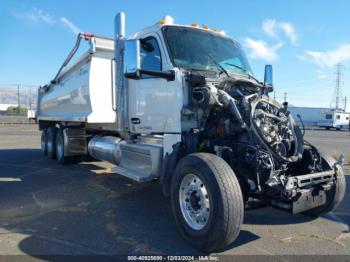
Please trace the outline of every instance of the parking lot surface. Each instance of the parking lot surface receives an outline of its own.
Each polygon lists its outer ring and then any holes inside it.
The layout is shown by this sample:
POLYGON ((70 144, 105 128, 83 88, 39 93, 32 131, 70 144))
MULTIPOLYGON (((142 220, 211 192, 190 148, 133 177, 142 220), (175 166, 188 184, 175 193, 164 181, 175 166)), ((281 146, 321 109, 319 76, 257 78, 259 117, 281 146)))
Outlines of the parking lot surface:
MULTIPOLYGON (((155 182, 139 184, 128 179, 111 173, 109 164, 104 162, 85 162, 68 166, 62 166, 42 155, 40 151, 40 134, 35 125, 7 125, 0 128, 0 255, 23 254, 35 257, 46 255, 83 254, 108 255, 153 254, 187 255, 205 255, 192 248, 178 235, 172 215, 169 201, 163 197, 161 185, 155 182)), ((350 194, 349 189, 341 206, 333 212, 320 218, 311 218, 304 215, 292 215, 286 212, 271 208, 247 210, 239 237, 230 247, 217 253, 223 256, 235 254, 248 255, 284 255, 327 254, 350 255, 350 194)), ((350 133, 331 131, 307 131, 306 137, 324 151, 334 154, 350 149, 350 133)), ((350 188, 350 176, 346 176, 348 189, 350 188)))

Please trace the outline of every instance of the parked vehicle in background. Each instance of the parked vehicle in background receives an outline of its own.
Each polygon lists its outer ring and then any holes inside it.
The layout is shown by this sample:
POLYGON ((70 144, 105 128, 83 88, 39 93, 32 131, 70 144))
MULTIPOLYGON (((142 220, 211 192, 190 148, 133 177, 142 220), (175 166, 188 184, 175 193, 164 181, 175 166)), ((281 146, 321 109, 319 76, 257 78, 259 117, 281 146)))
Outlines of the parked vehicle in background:
POLYGON ((337 130, 346 129, 350 130, 350 113, 346 112, 343 110, 338 110, 335 109, 324 112, 321 116, 321 118, 318 122, 317 125, 324 128, 328 130, 331 128, 335 128, 337 130))
POLYGON ((318 215, 331 211, 342 201, 345 190, 345 180, 340 161, 321 153, 312 145, 304 140, 301 131, 295 124, 286 104, 282 105, 268 95, 273 90, 272 79, 272 66, 266 65, 264 82, 258 81, 253 75, 248 61, 239 43, 222 32, 197 25, 175 25, 171 16, 126 38, 125 33, 125 15, 119 12, 115 21, 115 40, 88 34, 79 34, 75 46, 53 80, 39 89, 37 112, 39 127, 42 132, 41 145, 43 153, 63 164, 71 163, 88 154, 93 158, 110 162, 116 166, 111 171, 139 182, 158 181, 163 185, 164 196, 171 198, 172 209, 180 234, 191 244, 202 250, 211 251, 222 248, 233 242, 239 234, 244 214, 244 207, 250 200, 267 202, 274 206, 291 212, 318 215), (83 39, 90 43, 90 49, 79 59, 68 68, 67 65, 74 55, 83 39))
POLYGON ((34 120, 35 120, 36 116, 36 111, 32 109, 28 109, 27 113, 27 117, 29 121, 34 120))

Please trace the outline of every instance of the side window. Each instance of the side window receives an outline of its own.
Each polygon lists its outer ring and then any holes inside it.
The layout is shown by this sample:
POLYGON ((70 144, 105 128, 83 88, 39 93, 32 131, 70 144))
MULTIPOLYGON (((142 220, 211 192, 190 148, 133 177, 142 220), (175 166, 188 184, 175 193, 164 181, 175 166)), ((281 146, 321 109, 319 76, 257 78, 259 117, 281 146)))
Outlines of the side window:
POLYGON ((157 41, 154 37, 150 37, 144 39, 140 41, 141 45, 141 69, 146 70, 161 71, 162 67, 161 66, 161 56, 159 47, 157 41))
POLYGON ((336 118, 337 119, 339 120, 340 119, 340 115, 337 115, 336 118))

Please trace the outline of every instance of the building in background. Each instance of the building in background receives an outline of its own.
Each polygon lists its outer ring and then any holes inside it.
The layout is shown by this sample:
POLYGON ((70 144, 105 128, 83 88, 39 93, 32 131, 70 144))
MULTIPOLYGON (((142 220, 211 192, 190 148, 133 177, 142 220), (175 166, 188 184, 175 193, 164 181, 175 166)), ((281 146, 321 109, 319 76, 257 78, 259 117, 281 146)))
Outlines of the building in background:
POLYGON ((291 113, 298 125, 301 125, 300 120, 297 116, 298 114, 300 115, 305 126, 317 126, 319 121, 321 120, 323 114, 331 110, 328 108, 323 108, 303 107, 298 107, 290 106, 288 109, 291 113))

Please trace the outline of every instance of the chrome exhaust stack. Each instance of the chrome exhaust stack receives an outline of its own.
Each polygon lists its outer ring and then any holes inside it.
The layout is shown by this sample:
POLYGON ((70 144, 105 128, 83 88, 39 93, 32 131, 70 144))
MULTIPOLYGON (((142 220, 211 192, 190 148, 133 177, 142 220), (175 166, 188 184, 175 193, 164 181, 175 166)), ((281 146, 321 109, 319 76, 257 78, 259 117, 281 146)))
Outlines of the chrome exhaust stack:
POLYGON ((125 35, 125 15, 122 11, 115 16, 115 49, 114 53, 115 73, 115 81, 114 85, 113 90, 114 95, 113 100, 116 108, 115 109, 117 116, 117 130, 122 137, 124 137, 128 126, 127 97, 127 90, 125 86, 124 75, 124 57, 125 35))

